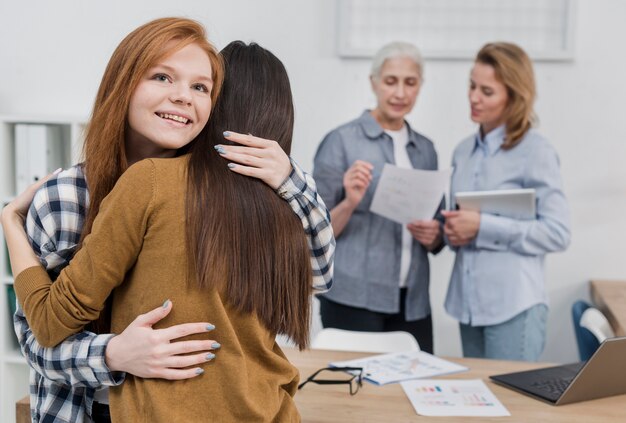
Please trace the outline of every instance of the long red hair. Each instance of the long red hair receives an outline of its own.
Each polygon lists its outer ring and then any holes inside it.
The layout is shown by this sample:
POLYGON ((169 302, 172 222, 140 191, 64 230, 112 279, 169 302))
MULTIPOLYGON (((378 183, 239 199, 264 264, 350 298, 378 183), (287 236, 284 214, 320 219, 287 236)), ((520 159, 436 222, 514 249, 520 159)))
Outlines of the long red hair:
POLYGON ((127 126, 127 118, 130 100, 142 76, 161 59, 190 44, 195 43, 205 50, 211 62, 214 83, 211 95, 212 104, 215 104, 222 85, 224 73, 222 59, 215 47, 207 40, 204 27, 196 21, 184 18, 160 18, 144 24, 125 37, 114 52, 107 66, 98 91, 91 118, 86 130, 83 151, 85 171, 90 197, 90 206, 83 229, 81 241, 89 234, 94 220, 99 211, 100 203, 112 189, 119 178, 128 166, 125 150, 125 142, 127 126))
MULTIPOLYGON (((84 170, 89 190, 90 204, 83 228, 80 243, 91 232, 92 226, 102 201, 113 188, 119 178, 128 167, 125 145, 128 124, 127 117, 131 97, 144 74, 160 60, 188 45, 194 43, 201 47, 207 54, 210 60, 214 85, 211 94, 212 105, 216 103, 222 85, 224 74, 223 64, 220 54, 207 39, 204 27, 194 20, 170 17, 153 20, 139 27, 124 38, 114 52, 104 73, 95 101, 91 118, 87 126, 83 148, 84 170)), ((107 331, 110 324, 110 306, 106 306, 93 329, 99 332, 107 331)))

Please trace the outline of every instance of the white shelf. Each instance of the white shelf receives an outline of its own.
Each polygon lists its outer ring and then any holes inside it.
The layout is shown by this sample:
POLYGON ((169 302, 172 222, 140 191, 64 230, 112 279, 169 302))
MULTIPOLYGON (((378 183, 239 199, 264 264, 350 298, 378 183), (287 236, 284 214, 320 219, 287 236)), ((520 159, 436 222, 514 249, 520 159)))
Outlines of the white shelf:
POLYGON ((4 355, 3 359, 5 363, 14 364, 22 364, 26 366, 27 365, 25 357, 22 355, 20 351, 16 350, 12 350, 4 355))
POLYGON ((83 125, 88 120, 84 117, 70 116, 65 117, 53 116, 47 116, 39 115, 41 116, 23 115, 0 115, 0 122, 12 124, 21 123, 43 124, 58 125, 65 125, 76 124, 83 125))
MULTIPOLYGON (((13 278, 8 271, 9 267, 1 226, 0 229, 0 303, 0 422, 6 422, 15 421, 14 411, 16 401, 28 393, 29 366, 20 351, 15 340, 12 317, 8 307, 7 287, 13 283, 13 278)), ((14 163, 16 150, 15 128, 16 124, 29 124, 61 126, 62 142, 69 144, 71 155, 71 163, 61 163, 54 168, 62 166, 66 167, 79 161, 79 155, 82 142, 86 119, 79 117, 47 116, 0 115, 0 196, 1 206, 11 200, 16 194, 16 167, 14 163)), ((65 144, 59 147, 67 148, 65 144)))

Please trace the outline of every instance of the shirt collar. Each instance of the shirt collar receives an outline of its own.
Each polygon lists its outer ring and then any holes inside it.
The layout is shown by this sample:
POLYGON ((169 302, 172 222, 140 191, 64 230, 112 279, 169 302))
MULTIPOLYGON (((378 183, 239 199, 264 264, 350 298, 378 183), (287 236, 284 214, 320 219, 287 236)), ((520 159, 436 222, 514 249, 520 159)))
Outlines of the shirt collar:
POLYGON ((481 149, 490 155, 492 155, 499 150, 504 141, 506 133, 506 127, 504 124, 489 132, 485 137, 481 137, 480 128, 478 131, 475 138, 475 149, 481 149))
MULTIPOLYGON (((372 140, 376 140, 383 139, 384 130, 374 118, 371 114, 371 110, 365 110, 359 118, 358 121, 362 127, 365 134, 368 138, 372 140)), ((408 142, 418 146, 418 137, 416 132, 412 130, 412 129, 406 120, 404 122, 407 127, 408 131, 408 142)))

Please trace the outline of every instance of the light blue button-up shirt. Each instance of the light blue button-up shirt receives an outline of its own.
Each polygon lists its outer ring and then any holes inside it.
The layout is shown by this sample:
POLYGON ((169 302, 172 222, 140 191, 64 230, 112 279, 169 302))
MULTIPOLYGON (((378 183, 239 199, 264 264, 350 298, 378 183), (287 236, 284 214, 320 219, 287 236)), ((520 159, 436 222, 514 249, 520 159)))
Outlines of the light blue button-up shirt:
POLYGON ((466 139, 455 149, 452 163, 454 170, 451 186, 451 202, 454 210, 454 193, 464 191, 473 191, 530 188, 536 189, 536 219, 522 220, 512 216, 503 216, 481 213, 480 226, 477 236, 471 243, 458 249, 445 304, 446 311, 462 323, 482 326, 502 323, 534 305, 542 303, 547 305, 544 276, 544 258, 546 253, 564 250, 570 242, 569 209, 562 187, 557 153, 545 139, 532 129, 527 132, 521 142, 510 150, 501 149, 506 129, 502 126, 488 133, 482 140, 479 133, 466 139))

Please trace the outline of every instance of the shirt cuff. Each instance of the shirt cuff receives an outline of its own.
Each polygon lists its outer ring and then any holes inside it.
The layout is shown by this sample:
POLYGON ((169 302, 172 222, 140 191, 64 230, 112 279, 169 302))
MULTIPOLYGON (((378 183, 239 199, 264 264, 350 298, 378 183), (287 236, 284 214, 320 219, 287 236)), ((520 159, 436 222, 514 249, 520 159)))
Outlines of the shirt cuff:
POLYGON ((106 362, 106 348, 111 339, 116 335, 114 334, 107 334, 103 335, 98 335, 94 340, 92 344, 92 348, 103 348, 102 354, 90 354, 90 368, 94 369, 94 373, 97 373, 97 379, 105 386, 117 386, 124 382, 126 374, 125 372, 115 371, 111 371, 106 362))
POLYGON ((276 191, 280 197, 287 201, 291 200, 293 198, 303 191, 306 184, 304 173, 298 164, 290 157, 290 161, 292 169, 289 175, 277 189, 276 191))
POLYGON ((476 239, 476 247, 496 251, 503 251, 508 250, 512 231, 510 230, 515 223, 509 219, 485 213, 481 213, 480 224, 479 230, 476 239))

